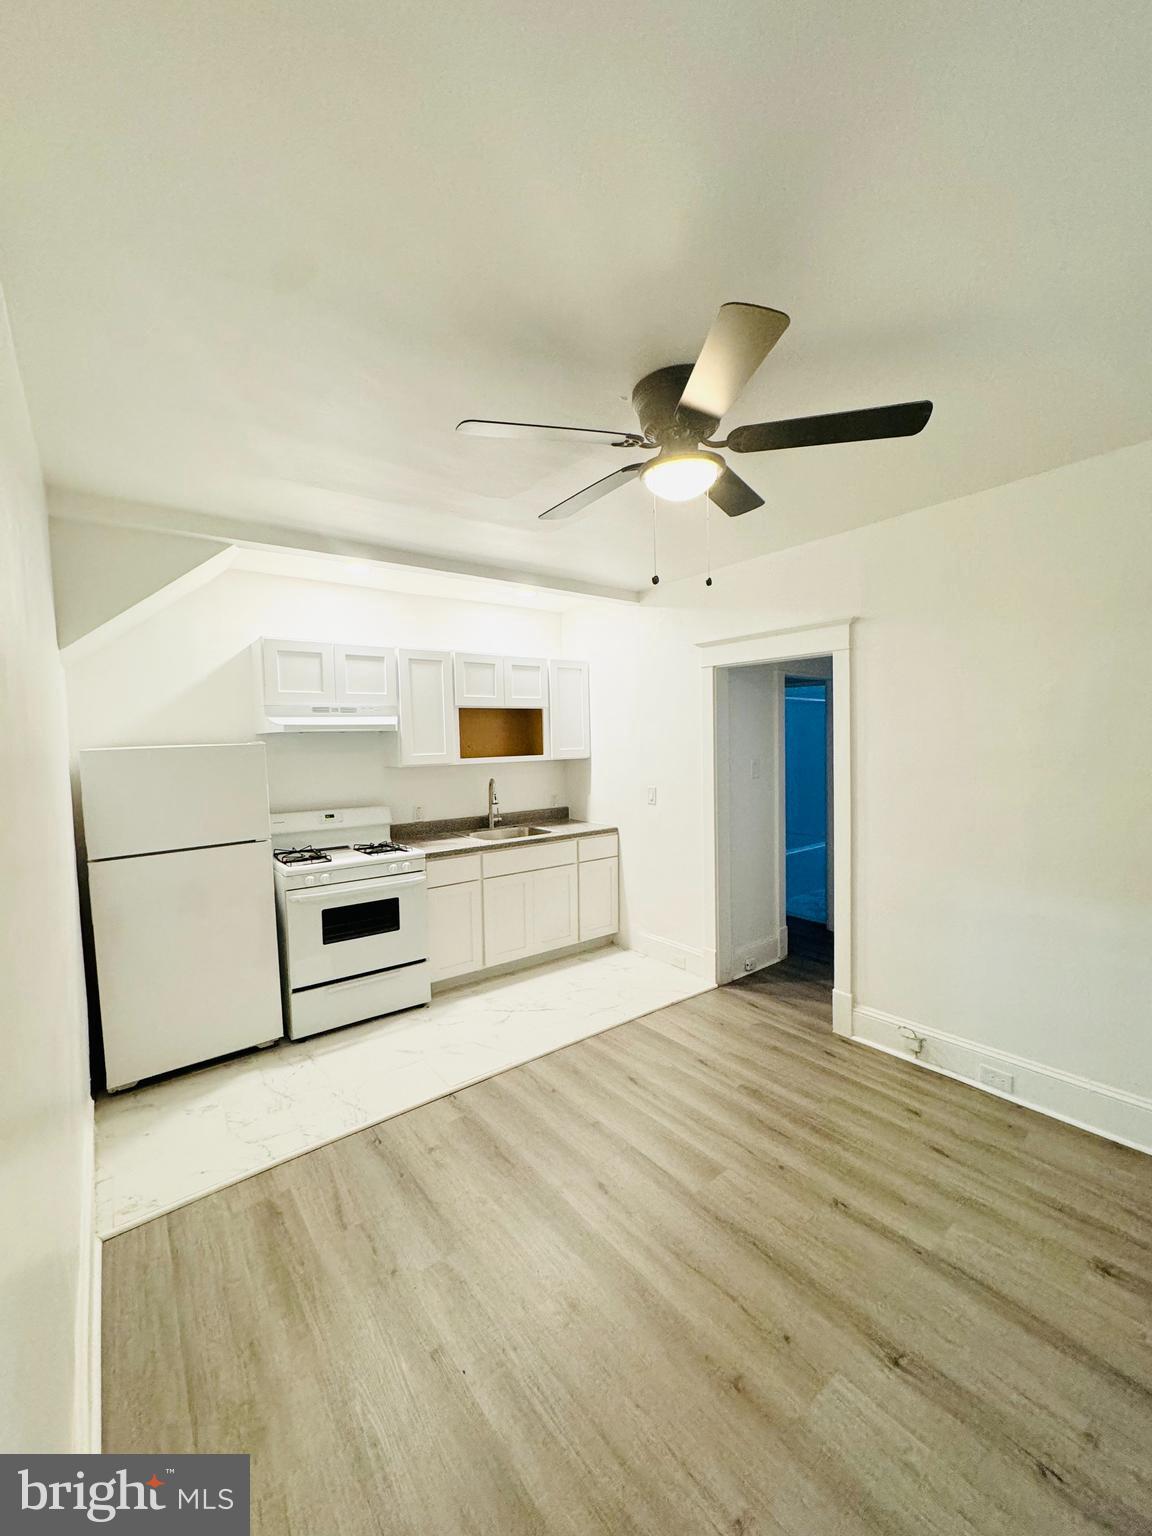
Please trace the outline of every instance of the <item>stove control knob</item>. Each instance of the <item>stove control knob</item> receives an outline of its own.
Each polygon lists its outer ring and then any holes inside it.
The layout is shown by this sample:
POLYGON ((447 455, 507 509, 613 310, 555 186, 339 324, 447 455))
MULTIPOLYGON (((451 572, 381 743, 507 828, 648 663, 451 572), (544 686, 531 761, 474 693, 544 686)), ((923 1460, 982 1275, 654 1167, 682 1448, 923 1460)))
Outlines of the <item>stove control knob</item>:
POLYGON ((305 877, 305 885, 311 885, 315 883, 315 875, 309 875, 305 877))
POLYGON ((325 883, 329 882, 330 878, 329 874, 322 874, 320 877, 321 882, 325 883))
POLYGON ((409 862, 405 861, 401 867, 404 872, 410 870, 411 866, 409 862))

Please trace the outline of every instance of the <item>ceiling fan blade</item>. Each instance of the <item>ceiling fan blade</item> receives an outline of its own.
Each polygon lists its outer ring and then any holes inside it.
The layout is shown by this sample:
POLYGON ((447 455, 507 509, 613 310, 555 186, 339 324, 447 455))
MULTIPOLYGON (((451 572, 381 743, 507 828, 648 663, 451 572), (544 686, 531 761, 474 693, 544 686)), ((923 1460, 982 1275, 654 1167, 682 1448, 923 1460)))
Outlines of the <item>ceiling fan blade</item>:
POLYGON ((704 343, 681 397, 679 406, 719 420, 728 412, 746 385, 790 323, 788 316, 780 311, 753 304, 732 302, 722 305, 704 343))
POLYGON ((634 432, 529 423, 466 419, 457 424, 456 432, 466 435, 501 438, 519 438, 572 441, 594 444, 598 442, 614 446, 643 446, 646 439, 634 432))
POLYGON ((741 426, 729 433, 725 446, 733 452, 744 453, 915 435, 923 429, 932 414, 933 406, 929 400, 837 413, 741 426))
POLYGON ((539 519, 556 520, 571 516, 637 477, 645 467, 645 463, 637 463, 616 470, 540 514, 539 519))
POLYGON ((764 500, 741 478, 727 467, 708 492, 711 501, 729 517, 737 517, 764 505, 764 500))

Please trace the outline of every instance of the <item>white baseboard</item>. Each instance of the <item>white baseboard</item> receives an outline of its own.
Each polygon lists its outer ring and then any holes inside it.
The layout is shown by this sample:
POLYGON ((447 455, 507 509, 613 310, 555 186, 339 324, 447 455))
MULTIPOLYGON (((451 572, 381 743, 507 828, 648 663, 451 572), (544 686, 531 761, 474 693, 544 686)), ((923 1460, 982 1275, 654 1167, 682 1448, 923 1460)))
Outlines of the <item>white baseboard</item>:
POLYGON ((81 1454, 99 1452, 101 1443, 101 1241, 95 1229, 95 1140, 94 1105, 89 1102, 81 1169, 82 1208, 80 1212, 79 1263, 77 1298, 73 1441, 81 1454))
POLYGON ((845 1036, 853 1036, 853 998, 851 993, 838 989, 833 989, 832 998, 832 1022, 833 1032, 845 1036))
POLYGON ((786 942, 782 951, 778 933, 751 942, 735 950, 733 960, 735 975, 737 979, 742 975, 750 975, 767 967, 778 963, 786 957, 787 951, 786 942))
POLYGON ((1146 1153, 1152 1153, 1152 1099, 993 1048, 868 1007, 858 1006, 851 1011, 851 1034, 861 1042, 909 1060, 928 1069, 971 1084, 996 1096, 1146 1153), (1014 1081, 1012 1093, 1004 1093, 979 1080, 981 1063, 1011 1073, 1014 1081), (924 1042, 919 1056, 909 1053, 909 1035, 903 1032, 910 1031, 924 1042))
POLYGON ((655 960, 678 967, 715 984, 716 978, 715 951, 695 949, 654 935, 637 932, 631 932, 628 938, 628 947, 655 960))

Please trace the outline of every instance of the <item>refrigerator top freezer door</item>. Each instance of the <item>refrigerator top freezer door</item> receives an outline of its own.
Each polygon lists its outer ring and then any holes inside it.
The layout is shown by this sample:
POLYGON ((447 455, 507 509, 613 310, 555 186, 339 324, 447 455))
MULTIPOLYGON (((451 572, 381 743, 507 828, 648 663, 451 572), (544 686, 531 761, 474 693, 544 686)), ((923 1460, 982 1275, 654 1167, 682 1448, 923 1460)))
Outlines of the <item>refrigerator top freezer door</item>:
POLYGON ((87 749, 79 753, 86 853, 89 861, 267 839, 270 833, 265 751, 263 743, 87 749))

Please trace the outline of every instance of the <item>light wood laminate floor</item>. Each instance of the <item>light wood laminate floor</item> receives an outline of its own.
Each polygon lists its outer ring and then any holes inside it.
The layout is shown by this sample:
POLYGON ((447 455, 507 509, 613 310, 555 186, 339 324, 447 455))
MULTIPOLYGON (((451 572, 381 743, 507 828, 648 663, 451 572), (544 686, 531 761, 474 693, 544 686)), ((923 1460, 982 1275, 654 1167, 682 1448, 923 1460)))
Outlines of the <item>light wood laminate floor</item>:
POLYGON ((108 1242, 104 1249, 105 1450, 250 1451, 257 1536, 628 1536, 759 1535, 1152 1533, 1152 1160, 829 1034, 827 982, 818 963, 800 958, 760 979, 686 1001, 322 1148, 108 1242))

